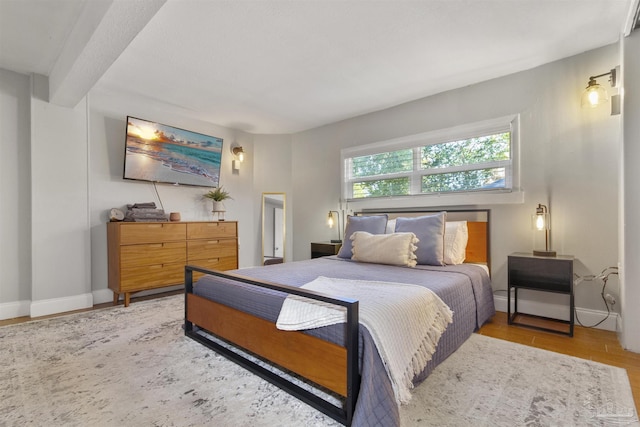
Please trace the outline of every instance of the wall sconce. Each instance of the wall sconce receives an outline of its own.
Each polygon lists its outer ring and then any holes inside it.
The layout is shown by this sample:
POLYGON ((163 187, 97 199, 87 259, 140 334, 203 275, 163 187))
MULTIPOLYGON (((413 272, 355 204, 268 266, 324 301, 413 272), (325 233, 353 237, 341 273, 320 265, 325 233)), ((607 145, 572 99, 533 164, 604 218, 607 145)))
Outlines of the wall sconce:
POLYGON ((581 103, 582 107, 589 107, 594 108, 608 101, 609 97, 607 91, 604 87, 597 83, 596 79, 610 75, 609 81, 612 87, 616 87, 617 83, 617 68, 615 68, 606 73, 589 77, 588 85, 582 95, 582 99, 581 103))
POLYGON ((340 216, 338 212, 339 211, 329 211, 328 216, 327 223, 331 229, 332 227, 333 229, 334 222, 334 218, 333 213, 335 212, 337 218, 338 232, 338 238, 337 240, 333 239, 331 239, 331 243, 342 243, 341 235, 340 222, 340 216))
POLYGON ((240 163, 242 163, 244 159, 244 152, 243 147, 238 144, 234 142, 234 143, 231 144, 230 150, 234 157, 234 159, 232 162, 232 169, 235 171, 239 171, 240 163))
POLYGON ((533 255, 536 256, 552 257, 556 257, 556 251, 549 250, 549 240, 550 220, 550 216, 546 206, 539 203, 536 209, 536 213, 532 215, 532 229, 539 231, 545 231, 545 250, 533 250, 533 255))

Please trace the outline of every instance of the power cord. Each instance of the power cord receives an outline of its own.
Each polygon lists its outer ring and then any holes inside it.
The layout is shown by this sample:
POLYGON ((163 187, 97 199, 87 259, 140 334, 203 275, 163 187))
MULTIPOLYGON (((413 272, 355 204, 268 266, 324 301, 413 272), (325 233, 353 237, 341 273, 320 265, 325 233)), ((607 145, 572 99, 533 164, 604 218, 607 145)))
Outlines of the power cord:
POLYGON ((153 186, 159 202, 160 203, 160 207, 164 212, 164 207, 158 191, 157 189, 156 182, 153 182, 153 186))
POLYGON ((577 275, 575 275, 579 280, 592 281, 599 279, 603 281, 603 284, 601 292, 601 297, 604 302, 607 309, 607 315, 603 319, 596 323, 592 325, 585 325, 579 320, 578 313, 577 309, 575 309, 575 316, 576 320, 581 327, 591 328, 595 328, 601 324, 610 317, 611 311, 610 306, 605 294, 605 289, 607 285, 608 280, 610 275, 618 275, 618 267, 607 267, 597 276, 591 275, 582 277, 577 275))

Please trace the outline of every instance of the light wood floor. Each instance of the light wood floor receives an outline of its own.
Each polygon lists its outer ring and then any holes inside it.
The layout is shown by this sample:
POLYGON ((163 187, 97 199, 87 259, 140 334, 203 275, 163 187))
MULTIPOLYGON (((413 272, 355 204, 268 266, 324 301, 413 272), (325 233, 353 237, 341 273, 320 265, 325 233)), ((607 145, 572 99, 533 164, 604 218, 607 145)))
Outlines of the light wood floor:
MULTIPOLYGON (((620 346, 615 332, 606 331, 575 326, 573 337, 516 326, 508 326, 506 313, 498 312, 491 321, 483 326, 478 333, 484 335, 530 346, 565 354, 627 369, 637 411, 640 410, 640 354, 627 351, 620 346)), ((26 322, 33 319, 27 317, 15 318, 17 319, 0 320, 0 326, 26 322)), ((136 301, 183 293, 179 290, 152 296, 131 299, 133 305, 136 301)), ((95 305, 93 309, 111 307, 111 303, 95 305)), ((551 327, 555 324, 551 322, 543 325, 551 327)))

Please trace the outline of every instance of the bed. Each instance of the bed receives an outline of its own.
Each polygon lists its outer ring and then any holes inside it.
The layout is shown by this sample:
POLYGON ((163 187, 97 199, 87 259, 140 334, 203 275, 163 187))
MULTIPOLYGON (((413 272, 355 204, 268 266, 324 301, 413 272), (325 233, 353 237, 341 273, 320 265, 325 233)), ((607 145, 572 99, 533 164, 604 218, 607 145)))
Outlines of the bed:
MULTIPOLYGON (((453 313, 453 322, 444 330, 430 359, 413 378, 415 385, 425 379, 434 368, 456 350, 466 339, 495 313, 489 275, 489 210, 432 214, 425 212, 397 212, 384 214, 385 230, 369 233, 358 229, 355 216, 347 225, 347 231, 359 231, 344 235, 358 237, 343 244, 344 251, 334 256, 226 272, 212 271, 193 266, 185 267, 185 332, 187 336, 209 347, 262 377, 345 425, 399 425, 397 395, 371 333, 360 324, 360 310, 358 298, 348 298, 305 289, 309 283, 326 276, 350 282, 371 280, 393 283, 418 285, 430 289, 453 313), (413 227, 425 218, 437 215, 465 224, 468 236, 464 249, 464 263, 453 265, 432 265, 421 263, 413 266, 361 261, 355 255, 365 253, 359 238, 384 240, 383 234, 403 234, 402 225, 413 227), (346 322, 299 331, 284 331, 275 326, 284 302, 291 295, 302 296, 345 308, 346 322), (403 223, 387 230, 387 225, 396 221, 403 223), (352 260, 345 253, 354 253, 352 260), (201 276, 194 284, 194 275, 201 276)), ((363 224, 382 221, 378 212, 371 212, 367 215, 359 215, 363 224)), ((423 243, 430 238, 423 235, 423 243)))

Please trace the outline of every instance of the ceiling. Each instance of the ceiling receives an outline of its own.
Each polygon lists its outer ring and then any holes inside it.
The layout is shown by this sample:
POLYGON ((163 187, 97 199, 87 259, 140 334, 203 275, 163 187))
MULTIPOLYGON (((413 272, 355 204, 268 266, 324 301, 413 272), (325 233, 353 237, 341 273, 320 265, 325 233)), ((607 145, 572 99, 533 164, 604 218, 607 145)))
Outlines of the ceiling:
POLYGON ((27 74, 36 73, 49 76, 52 93, 60 87, 85 87, 80 97, 93 87, 145 97, 194 117, 231 128, 259 134, 292 133, 376 111, 430 95, 531 68, 612 43, 635 24, 638 0, 255 0, 140 0, 0 0, 0 68, 27 74))

